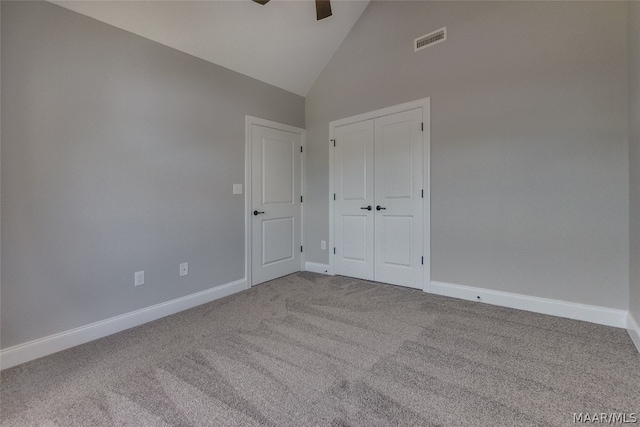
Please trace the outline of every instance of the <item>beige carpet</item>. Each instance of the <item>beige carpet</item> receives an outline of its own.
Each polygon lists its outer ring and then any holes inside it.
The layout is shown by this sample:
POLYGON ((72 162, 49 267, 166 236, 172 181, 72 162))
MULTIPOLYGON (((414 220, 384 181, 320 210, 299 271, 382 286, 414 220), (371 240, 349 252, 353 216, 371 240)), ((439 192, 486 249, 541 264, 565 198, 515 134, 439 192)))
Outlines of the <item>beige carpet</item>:
POLYGON ((1 372, 0 423, 4 426, 300 426, 321 425, 344 426, 431 425, 460 426, 573 425, 573 413, 640 413, 640 357, 625 330, 430 295, 422 292, 348 278, 299 273, 257 286, 251 290, 1 372))

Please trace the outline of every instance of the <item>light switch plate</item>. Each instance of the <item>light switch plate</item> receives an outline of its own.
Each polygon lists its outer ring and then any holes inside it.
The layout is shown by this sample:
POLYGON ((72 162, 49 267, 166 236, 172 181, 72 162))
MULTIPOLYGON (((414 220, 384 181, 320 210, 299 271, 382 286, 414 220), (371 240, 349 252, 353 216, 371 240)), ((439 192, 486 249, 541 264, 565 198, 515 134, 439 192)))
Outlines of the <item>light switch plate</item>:
POLYGON ((243 185, 241 184, 233 184, 233 194, 242 194, 243 192, 243 185))
POLYGON ((144 271, 139 271, 134 273, 134 286, 139 286, 144 284, 145 282, 144 275, 144 271))
POLYGON ((188 274, 188 263, 186 262, 182 263, 181 263, 179 267, 179 276, 187 276, 188 274))

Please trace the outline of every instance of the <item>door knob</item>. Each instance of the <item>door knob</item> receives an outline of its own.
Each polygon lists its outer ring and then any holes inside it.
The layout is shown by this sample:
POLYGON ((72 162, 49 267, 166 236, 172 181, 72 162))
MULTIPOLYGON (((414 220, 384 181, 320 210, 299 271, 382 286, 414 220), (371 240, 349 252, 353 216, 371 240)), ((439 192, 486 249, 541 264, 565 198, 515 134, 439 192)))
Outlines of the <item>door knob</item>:
POLYGON ((376 210, 380 211, 381 210, 386 210, 386 208, 384 207, 379 206, 381 205, 377 205, 376 208, 376 210))
POLYGON ((372 210, 372 206, 370 205, 366 207, 362 207, 359 209, 371 211, 372 210))
POLYGON ((256 216, 260 214, 264 214, 266 212, 254 210, 254 213, 253 211, 254 216, 256 216))

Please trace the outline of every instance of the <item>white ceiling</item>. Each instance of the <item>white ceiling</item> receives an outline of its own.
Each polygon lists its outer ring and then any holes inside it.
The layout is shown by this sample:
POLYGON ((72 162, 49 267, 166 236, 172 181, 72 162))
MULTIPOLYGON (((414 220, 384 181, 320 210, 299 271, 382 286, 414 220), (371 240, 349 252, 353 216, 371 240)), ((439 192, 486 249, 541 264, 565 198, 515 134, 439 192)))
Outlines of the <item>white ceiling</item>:
POLYGON ((331 0, 333 16, 320 21, 316 21, 314 0, 273 0, 263 6, 250 0, 168 1, 63 1, 51 0, 53 3, 238 72, 300 95, 306 96, 317 78, 368 4, 369 0, 331 0))

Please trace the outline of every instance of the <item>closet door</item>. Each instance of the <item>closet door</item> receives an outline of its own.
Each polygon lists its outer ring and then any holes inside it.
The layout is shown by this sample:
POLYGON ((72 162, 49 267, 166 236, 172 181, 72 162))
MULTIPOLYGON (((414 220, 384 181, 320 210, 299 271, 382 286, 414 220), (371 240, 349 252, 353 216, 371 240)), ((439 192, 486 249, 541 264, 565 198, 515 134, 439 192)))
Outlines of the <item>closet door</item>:
POLYGON ((334 128, 334 135, 336 145, 334 152, 334 181, 336 202, 334 211, 335 243, 335 274, 374 280, 374 220, 375 216, 374 195, 374 120, 368 120, 334 128))
POLYGON ((375 269, 374 276, 376 281, 421 289, 423 280, 423 192, 423 159, 422 108, 390 115, 375 119, 375 269))

